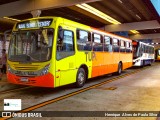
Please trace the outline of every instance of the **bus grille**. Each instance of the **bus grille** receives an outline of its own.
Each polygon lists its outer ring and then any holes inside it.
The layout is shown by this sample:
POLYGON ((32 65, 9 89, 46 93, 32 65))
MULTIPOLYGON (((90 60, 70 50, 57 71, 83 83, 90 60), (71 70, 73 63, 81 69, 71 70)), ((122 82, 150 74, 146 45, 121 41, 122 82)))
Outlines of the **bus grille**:
POLYGON ((26 65, 18 64, 14 64, 12 67, 17 70, 27 71, 38 70, 39 70, 40 66, 38 65, 26 65))

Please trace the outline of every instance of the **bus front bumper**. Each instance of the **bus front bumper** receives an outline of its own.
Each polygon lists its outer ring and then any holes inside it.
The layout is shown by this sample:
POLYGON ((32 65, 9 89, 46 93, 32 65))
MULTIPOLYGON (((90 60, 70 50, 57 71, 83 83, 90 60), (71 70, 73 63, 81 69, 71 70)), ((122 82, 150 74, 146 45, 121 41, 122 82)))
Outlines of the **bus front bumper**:
POLYGON ((17 76, 9 72, 7 74, 7 78, 10 83, 24 85, 34 86, 45 87, 54 87, 54 76, 50 73, 47 74, 42 76, 29 77, 21 76, 17 76))

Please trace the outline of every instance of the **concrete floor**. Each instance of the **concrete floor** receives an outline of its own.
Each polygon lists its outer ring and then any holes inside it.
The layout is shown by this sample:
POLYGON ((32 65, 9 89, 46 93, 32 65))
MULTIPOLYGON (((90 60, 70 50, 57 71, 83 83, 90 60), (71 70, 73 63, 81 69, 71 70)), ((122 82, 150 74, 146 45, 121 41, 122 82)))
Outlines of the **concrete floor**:
MULTIPOLYGON (((160 63, 155 63, 155 65, 148 68, 142 71, 117 80, 110 83, 105 84, 97 88, 94 88, 85 92, 78 94, 68 98, 46 106, 40 108, 35 110, 36 111, 160 111, 160 63), (109 88, 113 88, 113 90, 111 89, 109 88)), ((51 117, 53 118, 48 117, 44 119, 51 120, 104 120, 156 120, 159 118, 155 117, 51 117)), ((45 118, 34 118, 38 120, 40 120, 45 118)), ((34 119, 32 118, 24 118, 27 119, 34 119)))
MULTIPOLYGON (((140 72, 112 82, 99 87, 74 96, 46 106, 38 109, 35 111, 160 111, 160 64, 155 65, 140 72), (109 90, 110 86, 111 87, 117 88, 114 90, 109 90)), ((66 119, 71 120, 83 120, 81 119, 88 120, 139 120, 155 120, 159 118, 155 117, 100 117, 88 117, 84 118, 84 117, 80 118, 76 117, 66 118, 59 117, 55 118, 49 118, 47 119, 58 120, 66 119)))

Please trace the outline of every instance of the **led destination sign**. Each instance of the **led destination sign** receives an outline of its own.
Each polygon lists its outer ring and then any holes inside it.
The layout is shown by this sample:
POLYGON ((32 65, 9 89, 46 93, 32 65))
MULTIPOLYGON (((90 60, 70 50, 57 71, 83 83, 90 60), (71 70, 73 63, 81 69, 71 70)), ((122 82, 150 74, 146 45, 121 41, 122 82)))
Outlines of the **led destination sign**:
POLYGON ((22 22, 18 23, 16 27, 17 29, 21 29, 32 28, 45 27, 47 27, 51 25, 52 21, 52 19, 41 19, 39 20, 35 20, 22 22))

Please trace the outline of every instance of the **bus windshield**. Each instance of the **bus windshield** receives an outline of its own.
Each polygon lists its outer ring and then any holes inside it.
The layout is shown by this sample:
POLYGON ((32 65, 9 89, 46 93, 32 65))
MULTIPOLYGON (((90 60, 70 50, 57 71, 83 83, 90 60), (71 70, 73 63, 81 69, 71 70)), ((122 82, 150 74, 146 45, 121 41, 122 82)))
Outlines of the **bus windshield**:
POLYGON ((12 32, 12 36, 11 37, 9 49, 8 58, 10 61, 27 62, 40 62, 47 61, 51 59, 51 55, 53 39, 53 29, 47 29, 41 28, 43 29, 33 30, 20 30, 16 32, 12 32))

